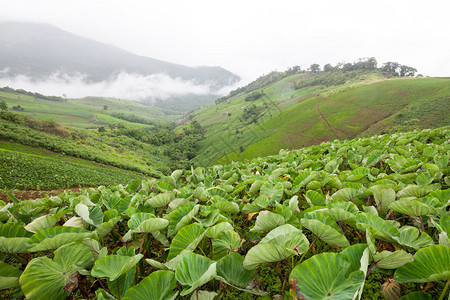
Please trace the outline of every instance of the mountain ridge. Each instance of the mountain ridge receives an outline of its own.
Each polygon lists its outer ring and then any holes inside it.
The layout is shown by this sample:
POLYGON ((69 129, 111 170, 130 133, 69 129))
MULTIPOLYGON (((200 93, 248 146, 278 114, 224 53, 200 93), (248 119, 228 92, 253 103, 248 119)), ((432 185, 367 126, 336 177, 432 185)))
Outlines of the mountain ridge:
POLYGON ((190 67, 135 54, 115 46, 105 44, 67 32, 54 26, 42 23, 10 22, 0 22, 0 42, 2 46, 0 50, 0 70, 9 76, 25 75, 37 80, 57 72, 66 73, 70 75, 87 74, 86 79, 93 82, 106 80, 122 72, 135 73, 143 75, 149 75, 162 73, 174 78, 178 78, 191 81, 196 84, 209 84, 212 90, 218 90, 223 87, 236 83, 240 78, 235 74, 221 67, 215 66, 206 66, 190 67))

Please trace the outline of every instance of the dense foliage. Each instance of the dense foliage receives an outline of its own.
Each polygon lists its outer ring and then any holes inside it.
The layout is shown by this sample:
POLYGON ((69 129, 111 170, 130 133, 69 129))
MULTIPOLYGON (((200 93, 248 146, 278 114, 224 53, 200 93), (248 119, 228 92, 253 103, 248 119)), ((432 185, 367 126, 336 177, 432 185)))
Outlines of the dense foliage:
POLYGON ((334 141, 294 151, 281 150, 278 155, 255 159, 247 163, 235 163, 185 171, 178 170, 159 179, 138 180, 126 186, 118 185, 87 190, 80 193, 66 192, 58 196, 19 202, 12 197, 11 203, 1 203, 0 212, 1 289, 6 289, 3 295, 24 295, 29 299, 41 299, 51 295, 56 299, 63 299, 70 295, 74 298, 95 299, 210 299, 214 298, 249 299, 255 294, 264 299, 275 297, 298 299, 354 299, 381 296, 394 300, 407 293, 407 297, 445 297, 450 279, 450 212, 449 128, 402 133, 348 141, 334 141))

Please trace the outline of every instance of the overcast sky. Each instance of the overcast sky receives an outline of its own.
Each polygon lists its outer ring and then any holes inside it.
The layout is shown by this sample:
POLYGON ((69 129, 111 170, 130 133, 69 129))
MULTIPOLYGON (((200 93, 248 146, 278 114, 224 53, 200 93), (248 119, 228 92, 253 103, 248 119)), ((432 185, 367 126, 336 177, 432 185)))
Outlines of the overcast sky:
POLYGON ((378 62, 395 61, 417 68, 420 74, 434 76, 450 76, 450 0, 433 0, 427 1, 405 0, 271 0, 168 0, 164 1, 146 0, 16 0, 1 2, 0 21, 34 21, 48 23, 75 34, 119 47, 137 54, 190 66, 204 65, 221 66, 243 77, 247 81, 274 70, 282 71, 297 64, 304 69, 316 62, 322 65, 326 63, 352 62, 361 57, 376 57, 378 62))

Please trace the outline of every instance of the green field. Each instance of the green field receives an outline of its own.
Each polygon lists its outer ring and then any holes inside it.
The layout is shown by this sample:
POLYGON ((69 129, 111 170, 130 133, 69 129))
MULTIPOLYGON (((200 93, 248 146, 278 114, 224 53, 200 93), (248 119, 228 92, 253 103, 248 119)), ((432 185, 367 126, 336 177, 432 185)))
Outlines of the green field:
POLYGON ((384 79, 373 73, 344 85, 334 86, 316 86, 293 90, 296 75, 290 76, 263 89, 265 97, 251 103, 260 106, 266 105, 266 109, 256 124, 245 125, 238 119, 242 117, 242 110, 251 104, 244 101, 247 94, 239 94, 233 97, 227 102, 208 106, 196 112, 196 118, 207 130, 207 137, 202 143, 201 151, 195 159, 199 164, 224 163, 278 153, 279 149, 295 149, 334 139, 347 139, 359 136, 366 136, 394 130, 422 129, 450 125, 450 120, 447 116, 450 109, 450 78, 410 78, 384 79), (409 126, 412 121, 416 127, 409 126), (226 116, 229 111, 232 116, 226 116))
POLYGON ((20 93, 0 91, 0 100, 4 100, 9 107, 20 105, 25 110, 17 113, 54 121, 64 126, 70 126, 82 128, 92 127, 107 126, 110 124, 121 124, 128 127, 138 126, 146 126, 141 124, 130 122, 110 116, 111 114, 120 112, 129 115, 134 115, 150 122, 161 121, 175 121, 183 115, 166 113, 158 108, 127 100, 96 97, 89 97, 78 99, 68 99, 64 101, 54 101, 43 99, 20 93))
POLYGON ((61 156, 55 157, 46 157, 30 154, 15 152, 8 150, 0 149, 0 162, 1 166, 0 173, 0 189, 13 189, 26 190, 30 189, 47 190, 75 187, 89 187, 103 185, 110 185, 119 183, 123 184, 127 184, 138 178, 143 178, 145 175, 116 168, 102 166, 98 164, 94 167, 91 162, 85 161, 76 163, 67 161, 73 159, 62 159, 61 156))

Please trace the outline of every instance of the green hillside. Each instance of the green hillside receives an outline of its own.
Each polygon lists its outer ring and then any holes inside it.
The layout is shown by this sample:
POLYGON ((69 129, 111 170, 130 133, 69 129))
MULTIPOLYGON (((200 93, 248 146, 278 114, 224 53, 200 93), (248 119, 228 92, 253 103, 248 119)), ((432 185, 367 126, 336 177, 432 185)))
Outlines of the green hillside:
POLYGON ((450 109, 450 78, 384 78, 380 71, 357 70, 348 72, 337 71, 325 72, 315 75, 306 72, 283 77, 259 86, 253 84, 253 88, 245 90, 194 112, 195 118, 207 131, 206 138, 201 143, 201 151, 194 161, 200 164, 209 165, 216 161, 222 163, 278 153, 279 149, 295 149, 335 139, 347 139, 359 136, 367 136, 383 132, 430 128, 449 125, 448 113, 450 109))
POLYGON ((64 126, 83 128, 106 126, 119 124, 129 127, 142 127, 145 123, 150 124, 160 121, 174 121, 183 116, 179 113, 165 112, 158 108, 132 101, 118 99, 95 97, 89 97, 78 99, 66 99, 59 97, 50 97, 21 90, 15 90, 8 88, 0 88, 0 101, 5 101, 9 108, 20 106, 21 109, 14 111, 17 113, 54 121, 64 126))

